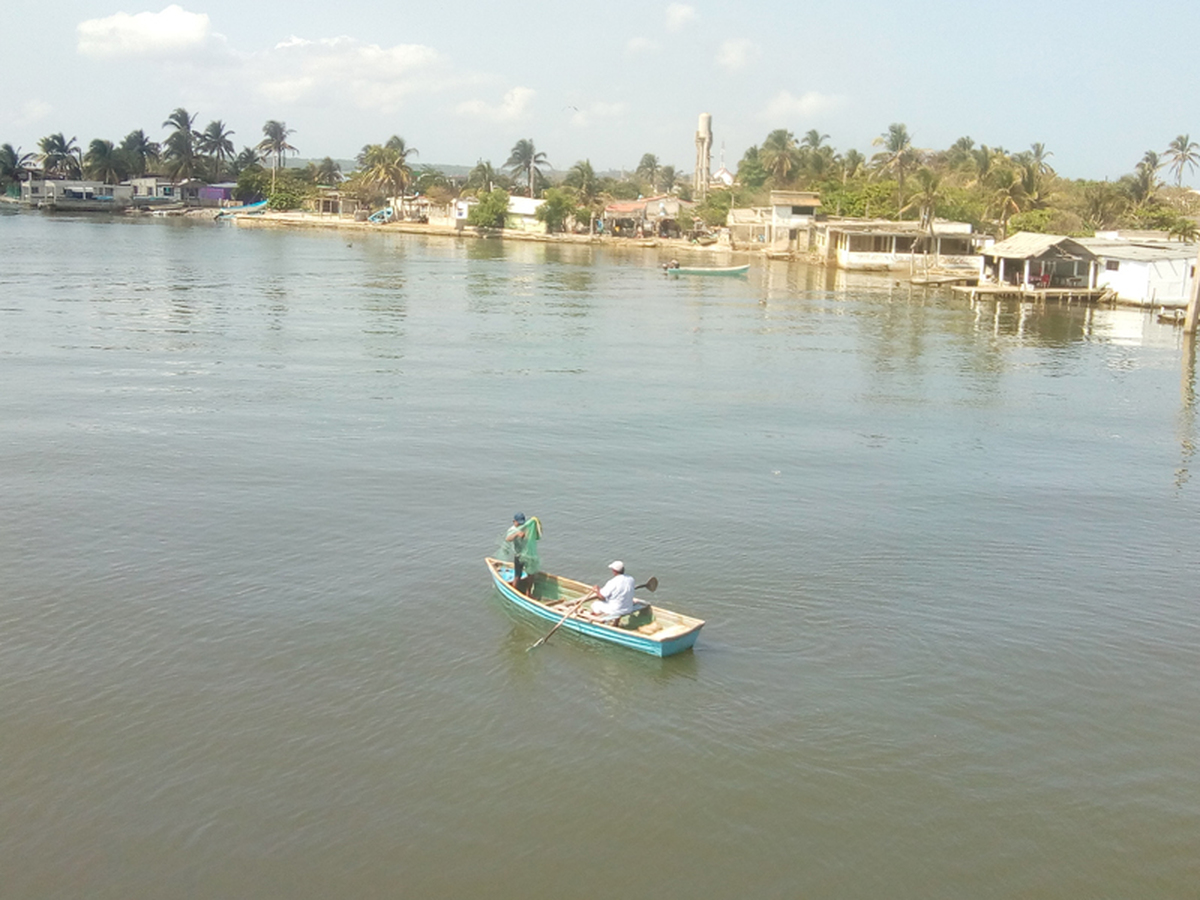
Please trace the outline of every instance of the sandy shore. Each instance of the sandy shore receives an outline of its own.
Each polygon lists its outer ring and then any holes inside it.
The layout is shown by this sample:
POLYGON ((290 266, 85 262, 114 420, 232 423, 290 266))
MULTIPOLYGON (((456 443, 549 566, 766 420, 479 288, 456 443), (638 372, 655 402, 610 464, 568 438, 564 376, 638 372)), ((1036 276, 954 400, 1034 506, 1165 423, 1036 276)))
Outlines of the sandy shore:
POLYGON ((741 250, 718 244, 704 246, 680 239, 636 239, 584 234, 540 234, 509 230, 458 229, 453 227, 411 222, 386 223, 378 225, 343 217, 299 212, 268 212, 261 214, 236 216, 235 221, 239 227, 258 228, 305 228, 360 232, 421 234, 464 240, 496 240, 567 244, 579 244, 629 248, 657 249, 665 253, 686 254, 701 254, 718 258, 761 256, 761 251, 741 250))

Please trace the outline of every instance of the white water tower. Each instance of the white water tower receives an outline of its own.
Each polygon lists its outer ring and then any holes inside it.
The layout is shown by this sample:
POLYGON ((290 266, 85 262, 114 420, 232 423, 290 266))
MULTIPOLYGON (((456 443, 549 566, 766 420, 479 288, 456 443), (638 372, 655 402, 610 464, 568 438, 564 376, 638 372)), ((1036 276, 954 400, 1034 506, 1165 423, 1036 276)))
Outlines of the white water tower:
POLYGON ((706 196, 711 175, 711 154, 713 142, 712 117, 710 113, 702 113, 699 117, 698 129, 696 133, 696 160, 694 172, 693 185, 694 196, 699 200, 703 200, 706 196))

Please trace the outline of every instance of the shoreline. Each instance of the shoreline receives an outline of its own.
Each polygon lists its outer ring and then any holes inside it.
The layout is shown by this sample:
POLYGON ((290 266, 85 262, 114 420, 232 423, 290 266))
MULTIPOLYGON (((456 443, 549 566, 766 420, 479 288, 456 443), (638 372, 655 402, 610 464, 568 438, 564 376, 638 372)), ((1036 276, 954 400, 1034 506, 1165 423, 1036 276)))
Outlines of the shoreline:
MULTIPOLYGON (((689 252, 721 257, 742 256, 749 257, 765 255, 763 251, 738 249, 722 244, 700 245, 681 239, 657 238, 638 239, 586 234, 545 234, 502 229, 457 228, 426 223, 400 222, 378 224, 319 214, 290 212, 266 212, 262 214, 233 216, 233 220, 239 227, 262 228, 306 228, 356 232, 412 234, 471 240, 497 240, 616 247, 639 249, 669 250, 676 253, 689 252)), ((191 212, 188 217, 200 217, 191 212)))

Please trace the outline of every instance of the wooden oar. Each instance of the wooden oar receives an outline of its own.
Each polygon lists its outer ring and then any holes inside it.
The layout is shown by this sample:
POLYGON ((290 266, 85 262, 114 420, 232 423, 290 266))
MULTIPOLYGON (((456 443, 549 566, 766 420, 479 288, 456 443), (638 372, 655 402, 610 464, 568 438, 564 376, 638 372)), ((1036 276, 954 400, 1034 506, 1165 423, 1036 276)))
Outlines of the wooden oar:
MULTIPOLYGON (((574 615, 585 602, 590 599, 598 599, 598 592, 594 590, 586 593, 553 627, 548 633, 528 648, 527 652, 545 643, 554 632, 569 618, 574 615)), ((635 586, 635 590, 646 589, 653 593, 657 589, 658 579, 652 576, 645 584, 635 586)))

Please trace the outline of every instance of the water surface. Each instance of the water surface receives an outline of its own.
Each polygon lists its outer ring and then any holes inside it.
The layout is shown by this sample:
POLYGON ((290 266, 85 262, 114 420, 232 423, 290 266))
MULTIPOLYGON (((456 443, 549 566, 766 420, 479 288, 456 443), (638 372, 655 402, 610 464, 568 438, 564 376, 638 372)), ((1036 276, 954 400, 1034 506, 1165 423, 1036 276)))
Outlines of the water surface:
POLYGON ((1194 897, 1200 841, 1198 556, 1193 353, 1175 330, 1138 311, 969 302, 879 278, 757 262, 746 279, 664 278, 651 251, 46 216, 0 216, 0 846, 6 897, 162 898, 493 897, 1194 897), (660 578, 659 602, 708 620, 694 652, 664 662, 562 633, 530 654, 545 627, 504 607, 483 566, 515 510, 543 518, 546 567, 592 581, 618 556, 638 579, 660 578))

